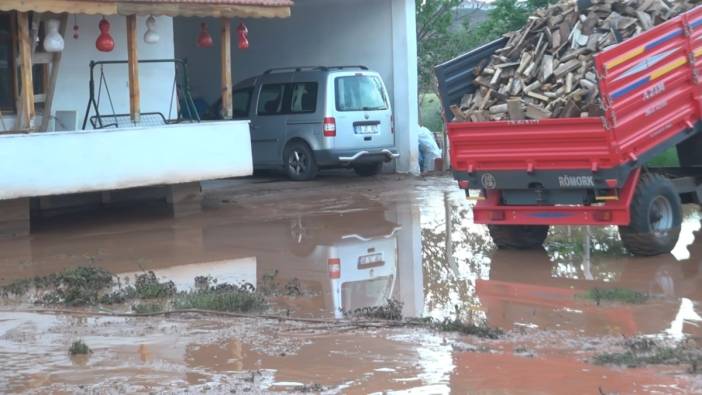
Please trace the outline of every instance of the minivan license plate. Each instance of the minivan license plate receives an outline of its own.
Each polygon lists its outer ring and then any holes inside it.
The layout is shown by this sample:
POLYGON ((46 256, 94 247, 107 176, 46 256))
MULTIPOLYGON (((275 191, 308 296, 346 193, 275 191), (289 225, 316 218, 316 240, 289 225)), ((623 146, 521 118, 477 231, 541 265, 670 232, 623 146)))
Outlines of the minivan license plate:
POLYGON ((362 135, 369 134, 377 134, 378 132, 378 125, 356 125, 355 128, 355 133, 358 134, 364 134, 362 135))

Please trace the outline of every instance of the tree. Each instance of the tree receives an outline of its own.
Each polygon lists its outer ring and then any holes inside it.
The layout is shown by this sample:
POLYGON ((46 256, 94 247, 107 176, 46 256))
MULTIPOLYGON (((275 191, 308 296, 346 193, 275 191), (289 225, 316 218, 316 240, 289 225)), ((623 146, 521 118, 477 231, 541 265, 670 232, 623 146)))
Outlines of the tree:
POLYGON ((454 23, 454 10, 463 0, 417 0, 416 7, 419 83, 420 92, 429 92, 434 91, 433 82, 433 67, 443 60, 450 59, 456 52, 455 41, 462 32, 451 32, 451 27, 454 23))
POLYGON ((526 25, 529 16, 536 10, 547 6, 556 0, 528 0, 524 1, 504 0, 495 0, 489 13, 487 20, 478 27, 475 33, 479 42, 484 43, 491 41, 508 32, 519 30, 526 25))
POLYGON ((491 41, 508 32, 518 30, 526 24, 529 16, 537 9, 552 3, 556 0, 528 0, 524 1, 504 0, 496 0, 491 4, 486 19, 480 23, 473 26, 471 13, 462 13, 460 18, 457 12, 457 6, 465 5, 476 12, 483 12, 486 3, 477 1, 465 0, 417 0, 416 7, 419 83, 420 95, 424 93, 436 92, 436 86, 433 75, 433 68, 438 64, 451 59, 480 45, 491 41))

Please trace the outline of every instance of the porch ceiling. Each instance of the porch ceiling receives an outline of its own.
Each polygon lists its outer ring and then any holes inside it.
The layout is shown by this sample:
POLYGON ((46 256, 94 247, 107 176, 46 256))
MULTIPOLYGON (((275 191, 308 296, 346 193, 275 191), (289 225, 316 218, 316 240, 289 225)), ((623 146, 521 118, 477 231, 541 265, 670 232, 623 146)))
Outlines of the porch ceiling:
POLYGON ((0 5, 0 11, 41 12, 99 15, 148 15, 216 17, 269 18, 277 17, 282 18, 290 17, 290 10, 293 4, 293 0, 96 0, 1 0, 0 5))

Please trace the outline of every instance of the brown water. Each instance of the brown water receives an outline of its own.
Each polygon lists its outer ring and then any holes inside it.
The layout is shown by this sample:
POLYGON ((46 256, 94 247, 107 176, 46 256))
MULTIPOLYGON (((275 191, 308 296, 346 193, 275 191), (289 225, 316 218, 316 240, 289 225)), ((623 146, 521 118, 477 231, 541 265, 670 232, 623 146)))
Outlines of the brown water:
POLYGON ((588 364, 591 353, 605 350, 623 336, 643 335, 700 336, 694 316, 702 296, 702 241, 695 240, 701 217, 692 207, 687 210, 681 239, 673 254, 654 258, 636 258, 626 255, 614 229, 564 227, 552 229, 544 250, 523 252, 495 250, 484 227, 472 224, 469 205, 450 179, 432 178, 423 180, 385 179, 381 182, 350 182, 262 194, 241 194, 221 189, 211 192, 205 213, 178 221, 135 208, 70 215, 41 222, 31 238, 0 242, 0 282, 7 283, 17 279, 49 274, 76 265, 97 265, 128 279, 147 269, 185 289, 192 287, 196 275, 208 275, 222 282, 247 282, 258 286, 272 278, 280 285, 298 280, 304 295, 272 297, 274 311, 302 317, 342 318, 342 311, 383 304, 390 298, 403 302, 403 315, 481 320, 510 332, 505 340, 491 341, 415 329, 340 330, 312 324, 188 316, 146 319, 55 315, 16 312, 27 308, 8 301, 0 314, 0 388, 10 392, 66 393, 114 390, 118 393, 203 391, 218 393, 236 391, 262 392, 324 389, 331 392, 362 393, 409 389, 417 393, 558 393, 567 394, 612 393, 690 393, 702 388, 695 376, 682 375, 684 368, 615 369, 588 364), (652 295, 644 304, 603 303, 599 306, 578 296, 595 288, 623 287, 652 295), (80 337, 95 351, 87 358, 70 358, 66 351, 70 343, 80 337))

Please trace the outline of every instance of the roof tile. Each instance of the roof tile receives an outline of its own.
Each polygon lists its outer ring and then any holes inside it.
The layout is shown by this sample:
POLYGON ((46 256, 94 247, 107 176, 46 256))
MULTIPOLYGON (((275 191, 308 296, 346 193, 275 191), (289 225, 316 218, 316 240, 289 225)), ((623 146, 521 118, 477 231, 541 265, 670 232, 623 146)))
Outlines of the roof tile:
POLYGON ((80 0, 83 1, 106 2, 114 3, 116 1, 126 3, 136 3, 151 4, 155 3, 160 4, 207 4, 230 5, 240 5, 263 6, 271 6, 275 7, 280 6, 288 7, 293 5, 293 0, 80 0))

